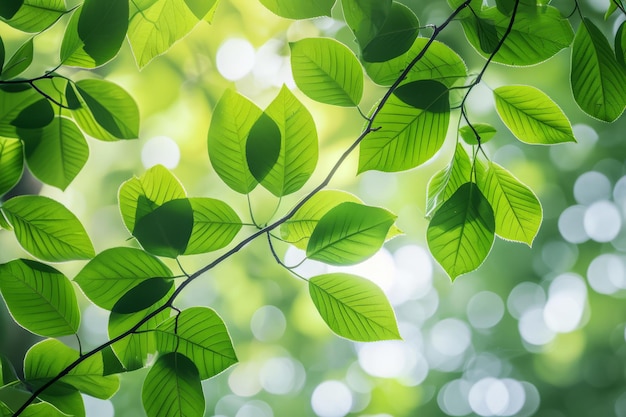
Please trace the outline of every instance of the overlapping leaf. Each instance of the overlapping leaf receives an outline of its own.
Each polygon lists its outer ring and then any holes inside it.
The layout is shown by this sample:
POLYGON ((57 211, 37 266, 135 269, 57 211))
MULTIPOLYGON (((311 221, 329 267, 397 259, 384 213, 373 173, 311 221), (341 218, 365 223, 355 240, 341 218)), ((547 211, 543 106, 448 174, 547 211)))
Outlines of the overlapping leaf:
POLYGON ((466 183, 459 188, 435 213, 430 222, 427 232, 427 239, 429 248, 433 256, 453 280, 460 275, 475 270, 483 263, 491 249, 494 241, 495 223, 493 210, 486 199, 474 183, 466 183))
POLYGON ((33 60, 34 48, 33 43, 33 39, 31 38, 19 47, 17 50, 5 64, 1 75, 0 79, 10 79, 16 77, 27 69, 31 64, 33 60))
POLYGON ((238 361, 228 332, 221 318, 211 309, 203 307, 193 307, 183 311, 175 317, 169 319, 157 327, 156 334, 157 348, 160 353, 178 352, 191 359, 198 369, 201 379, 208 379, 220 373, 238 361))
POLYGON ((331 329, 340 336, 356 341, 372 341, 401 339, 393 310, 382 290, 371 281, 357 276, 343 273, 336 273, 317 276, 309 279, 309 289, 310 295, 317 309, 324 320, 331 329))
POLYGON ((334 39, 324 38, 307 38, 291 44, 291 63, 294 79, 299 89, 310 98, 323 103, 348 107, 357 106, 361 99, 363 92, 363 70, 357 59, 349 49, 334 39))
POLYGON ((172 352, 159 357, 150 370, 144 381, 142 392, 142 400, 144 408, 148 417, 200 417, 204 416, 205 401, 202 389, 200 376, 198 370, 192 361, 180 353, 172 352))
POLYGON ((95 255, 92 244, 84 228, 76 216, 61 204, 49 198, 41 196, 19 196, 6 201, 2 207, 2 211, 14 229, 17 240, 28 252, 45 261, 57 262, 78 259, 89 259, 95 255))
POLYGON ((520 141, 532 144, 552 144, 575 141, 571 125, 564 113, 546 94, 531 86, 504 86, 494 90, 496 109, 503 122, 520 141))
POLYGON ((383 24, 372 39, 366 44, 360 43, 362 54, 362 59, 367 62, 383 62, 401 55, 409 50, 418 35, 420 25, 418 19, 410 8, 394 0, 383 24))
POLYGON ((33 89, 28 86, 19 85, 0 85, 0 137, 18 138, 17 132, 17 128, 13 123, 23 110, 40 100, 41 96, 33 89))
POLYGON ((264 111, 251 128, 246 143, 246 161, 251 174, 258 182, 262 182, 275 165, 281 151, 281 131, 275 121, 264 111))
POLYGON ((193 228, 184 254, 195 254, 204 253, 220 249, 228 245, 237 234, 241 228, 242 224, 240 219, 234 210, 225 203, 219 200, 208 198, 189 198, 193 212, 193 228))
POLYGON ((342 8, 345 20, 347 24, 355 35, 358 42, 362 47, 366 46, 372 39, 374 39, 384 25, 391 10, 392 4, 392 0, 341 0, 342 8))
POLYGON ((285 18, 296 19, 305 19, 323 16, 331 16, 331 9, 336 0, 299 1, 287 0, 259 0, 264 6, 277 15, 285 18))
MULTIPOLYGON (((42 31, 46 29, 56 22, 66 11, 64 0, 24 0, 19 2, 21 5, 8 20, 5 20, 7 24, 21 31, 33 33, 42 31)), ((8 2, 3 0, 2 3, 8 2)))
POLYGON ((23 169, 23 161, 24 155, 23 146, 21 141, 16 139, 0 138, 0 172, 3 172, 0 176, 0 195, 2 195, 9 191, 18 182, 22 175, 23 169))
POLYGON ((0 266, 0 290, 10 312, 17 323, 33 333, 40 335, 53 337, 73 334, 77 332, 80 321, 80 313, 76 297, 70 281, 59 271, 42 263, 23 259, 17 259, 0 266))
POLYGON ((467 125, 463 126, 458 130, 462 138, 467 144, 472 145, 478 145, 479 141, 478 136, 480 139, 480 144, 484 144, 493 138, 497 132, 495 128, 489 124, 483 123, 476 123, 471 126, 467 125))
POLYGON ((472 165, 468 155, 462 145, 457 144, 453 159, 447 167, 433 175, 428 184, 426 207, 426 216, 430 217, 439 206, 453 195, 457 189, 470 180, 471 175, 472 165))

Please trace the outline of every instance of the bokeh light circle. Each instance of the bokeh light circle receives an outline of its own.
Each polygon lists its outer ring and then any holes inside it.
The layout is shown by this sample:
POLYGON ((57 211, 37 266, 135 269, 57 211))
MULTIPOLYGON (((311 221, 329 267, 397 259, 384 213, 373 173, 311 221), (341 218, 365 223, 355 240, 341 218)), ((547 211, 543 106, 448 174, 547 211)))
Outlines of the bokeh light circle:
POLYGON ((224 78, 230 81, 236 81, 242 79, 251 72, 255 65, 255 51, 253 46, 247 40, 238 38, 231 38, 223 42, 218 49, 216 57, 216 61, 217 69, 224 78))
POLYGON ((169 169, 173 169, 177 167, 179 163, 181 154, 177 143, 172 139, 166 136, 156 136, 147 141, 143 146, 141 153, 141 158, 143 166, 147 169, 159 164, 164 166, 169 169))
POLYGON ((342 417, 348 414, 352 408, 353 402, 352 394, 348 387, 342 382, 334 380, 329 380, 318 385, 313 392, 311 399, 311 404, 314 411, 319 417, 342 417))
POLYGON ((605 200, 596 202, 587 208, 584 217, 584 229, 588 236, 595 241, 600 242, 609 242, 617 236, 621 228, 622 222, 621 214, 614 203, 605 200))

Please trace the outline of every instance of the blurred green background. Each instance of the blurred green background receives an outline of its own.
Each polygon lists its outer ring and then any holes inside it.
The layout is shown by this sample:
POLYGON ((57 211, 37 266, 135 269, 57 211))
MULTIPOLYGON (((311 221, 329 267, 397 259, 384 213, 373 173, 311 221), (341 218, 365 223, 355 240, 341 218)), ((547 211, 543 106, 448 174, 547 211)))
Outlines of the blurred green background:
MULTIPOLYGON (((357 154, 353 154, 330 186, 355 193, 368 204, 384 206, 399 215, 398 224, 405 234, 387 243, 382 251, 363 264, 343 269, 307 261, 296 271, 305 276, 344 269, 366 277, 380 285, 393 303, 404 340, 365 344, 349 342, 332 334, 315 312, 305 285, 276 264, 264 241, 256 242, 188 287, 176 307, 203 305, 212 307, 225 319, 241 363, 203 384, 207 401, 205 416, 252 417, 293 416, 339 417, 343 416, 398 417, 409 416, 626 417, 626 193, 626 123, 624 116, 611 126, 588 118, 576 107, 569 86, 570 49, 546 62, 530 68, 489 67, 482 85, 473 91, 468 106, 472 121, 492 123, 500 132, 486 147, 487 154, 536 191, 544 207, 544 222, 532 248, 499 240, 482 268, 451 283, 429 254, 425 244, 425 192, 429 178, 451 160, 456 132, 452 121, 447 144, 432 161, 413 171, 394 174, 368 172, 356 177, 357 154), (505 84, 530 84, 542 89, 560 105, 571 120, 578 143, 551 147, 523 145, 512 137, 496 116, 490 90, 505 84)), ((350 31, 337 20, 326 18, 294 22, 274 16, 254 0, 222 0, 212 25, 200 23, 191 34, 139 73, 127 44, 116 60, 95 72, 127 88, 138 104, 143 121, 139 140, 108 143, 90 140, 90 158, 84 170, 65 192, 44 185, 40 192, 65 204, 83 221, 98 250, 130 244, 116 204, 118 186, 158 162, 173 170, 191 195, 219 198, 231 205, 248 222, 247 199, 225 187, 211 168, 205 146, 213 106, 226 88, 235 88, 264 108, 285 84, 294 89, 289 67, 288 42, 311 36, 332 36, 354 47, 350 31)), ((347 146, 358 136, 363 123, 356 110, 321 105, 294 91, 314 116, 321 142, 320 163, 306 191, 316 185, 347 146)), ((123 387, 109 402, 85 397, 90 417, 143 416, 140 396, 144 370, 122 376, 123 387)), ((26 350, 37 339, 14 324, 3 303, 0 307, 0 350, 19 368, 26 350)), ((81 295, 83 311, 81 333, 84 348, 94 347, 106 340, 107 312, 92 305, 81 295)), ((28 73, 35 76, 56 64, 64 23, 35 39, 36 62, 28 73)), ((471 73, 477 73, 484 61, 467 43, 459 24, 452 24, 440 37, 465 59, 471 73)), ((445 1, 402 1, 414 10, 422 24, 442 22, 451 11, 445 1)), ((0 232, 0 262, 26 256, 10 233, 0 232)), ((251 198, 256 217, 262 219, 272 212, 277 202, 267 192, 255 191, 251 198)), ((582 2, 583 12, 600 25, 608 0, 582 2)), ((0 33, 10 54, 25 37, 0 23, 0 33)), ((186 271, 195 271, 220 253, 182 258, 186 271)), ((385 92, 369 81, 362 107, 366 112, 385 92)), ((303 252, 279 246, 279 252, 290 266, 303 260, 303 252)), ((614 16, 601 27, 611 37, 624 16, 614 16)), ((55 265, 72 278, 84 263, 55 265)), ((32 179, 20 185, 20 192, 34 192, 41 187, 32 179)), ((568 15, 574 2, 558 0, 552 4, 568 15)), ((284 197, 278 214, 285 212, 300 196, 284 197)), ((65 68, 63 73, 76 80, 91 75, 65 68)), ((239 239, 252 231, 243 229, 239 239)))

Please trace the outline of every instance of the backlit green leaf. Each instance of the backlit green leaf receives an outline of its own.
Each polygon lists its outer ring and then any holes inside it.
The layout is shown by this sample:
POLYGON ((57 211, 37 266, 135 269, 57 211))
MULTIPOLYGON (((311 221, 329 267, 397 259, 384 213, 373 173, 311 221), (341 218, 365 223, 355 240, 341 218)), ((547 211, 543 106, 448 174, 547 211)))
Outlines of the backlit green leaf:
POLYGON ((291 44, 291 64, 295 83, 302 92, 312 99, 323 103, 348 107, 357 106, 361 99, 363 92, 363 70, 357 59, 349 49, 334 39, 324 38, 307 38, 291 44))
POLYGON ((500 41, 497 31, 496 27, 492 20, 476 17, 476 28, 479 41, 480 48, 484 53, 488 54, 492 54, 497 48, 500 41))
POLYGON ((217 174, 230 188, 239 193, 246 194, 253 190, 258 183, 249 170, 246 158, 246 144, 248 135, 253 125, 263 112, 245 97, 231 90, 226 90, 215 107, 208 133, 208 150, 211 163, 217 174))
MULTIPOLYGON (((62 412, 50 403, 44 402, 40 402, 29 405, 19 416, 26 417, 67 417, 68 415, 62 412)), ((14 415, 12 413, 18 409, 13 410, 6 408, 10 411, 7 417, 14 415)), ((0 407, 0 413, 4 412, 0 407)), ((7 414, 0 414, 3 417, 7 414)))
MULTIPOLYGON (((79 352, 54 339, 47 339, 32 346, 26 354, 24 361, 24 374, 26 382, 34 387, 40 387, 52 378, 57 376, 68 366, 79 358, 79 352)), ((102 399, 109 399, 119 389, 119 378, 115 375, 103 376, 103 362, 101 352, 85 359, 61 378, 59 382, 67 384, 90 396, 102 399)))
POLYGON ((55 117, 49 125, 39 129, 19 129, 18 133, 24 142, 26 160, 31 172, 44 183, 55 186, 63 190, 70 184, 86 163, 89 155, 89 148, 83 135, 73 121, 64 117, 55 117))
POLYGON ((563 112, 546 94, 531 86, 504 86, 494 90, 496 109, 503 122, 520 141, 532 144, 552 144, 575 141, 572 130, 571 124, 563 112))
POLYGON ((290 91, 287 87, 283 86, 278 96, 267 108, 265 113, 273 119, 279 128, 282 139, 280 143, 280 150, 276 162, 260 183, 273 194, 279 197, 290 194, 300 189, 310 177, 314 170, 318 159, 318 138, 315 124, 309 112, 290 91))
POLYGON ((18 128, 29 129, 33 129, 42 128, 50 124, 54 118, 55 115, 49 100, 42 98, 22 109, 15 119, 10 123, 18 128))
MULTIPOLYGON (((81 39, 78 32, 78 24, 81 14, 82 6, 79 6, 72 15, 66 27, 60 51, 60 59, 63 65, 85 68, 94 68, 99 65, 94 58, 87 53, 84 49, 84 43, 81 39)), ((68 87, 68 91, 74 92, 73 88, 68 87)))
POLYGON ((309 289, 310 295, 319 313, 330 328, 337 334, 350 340, 367 342, 385 340, 401 339, 392 307, 381 289, 374 283, 364 278, 343 273, 335 273, 316 276, 309 280, 309 289))
POLYGON ((157 258, 139 249, 123 247, 106 249, 86 264, 74 279, 88 298, 95 304, 107 310, 111 310, 117 301, 132 288, 152 278, 167 278, 172 277, 172 273, 167 266, 157 258))
POLYGON ((0 3, 0 17, 6 19, 11 19, 17 12, 23 4, 25 0, 5 0, 0 3))
POLYGON ((167 201, 153 211, 138 219, 133 230, 133 234, 145 250, 156 255, 174 258, 184 253, 192 233, 194 218, 191 204, 188 199, 175 199, 177 200, 167 201))
POLYGON ((436 113, 445 113, 450 111, 449 96, 449 90, 445 85, 435 80, 418 80, 403 84, 396 89, 394 93, 400 100, 409 105, 418 109, 427 110, 436 113))
MULTIPOLYGON (((66 11, 64 0, 25 0, 16 2, 11 0, 7 1, 14 4, 18 3, 22 3, 20 8, 15 13, 6 23, 15 28, 21 31, 31 33, 43 31, 55 23, 66 11)), ((2 0, 3 5, 7 0, 2 0)))
POLYGON ((617 119, 622 113, 626 104, 626 69, 619 65, 607 40, 598 28, 589 19, 584 19, 581 23, 576 34, 572 50, 571 84, 574 97, 581 109, 591 116, 607 122, 611 122, 617 119))
POLYGON ((12 189, 17 183, 22 176, 23 168, 23 149, 22 142, 16 139, 2 138, 0 136, 0 173, 0 196, 12 189))
POLYGON ((138 137, 139 131, 139 113, 137 105, 134 100, 124 89, 109 81, 93 79, 79 80, 75 85, 81 106, 73 111, 74 118, 78 124, 86 133, 95 138, 108 141, 114 141, 120 139, 133 139, 138 137))
POLYGON ((453 159, 447 167, 433 175, 428 184, 426 208, 426 216, 431 217, 436 209, 445 201, 449 199, 461 186, 469 181, 471 177, 472 164, 467 153, 461 144, 457 144, 453 159))
POLYGON ((622 22, 615 36, 615 53, 617 61, 620 64, 624 67, 626 67, 626 22, 622 22))
POLYGON ((110 0, 106 1, 96 0, 84 0, 77 27, 79 37, 84 42, 83 49, 87 54, 93 58, 97 65, 101 65, 107 62, 116 56, 126 35, 128 26, 129 10, 129 2, 125 0, 110 0), (106 32, 106 36, 102 35, 106 32))
POLYGON ((55 269, 39 262, 22 259, 17 259, 0 266, 0 290, 10 312, 17 323, 33 333, 40 335, 53 337, 73 334, 77 332, 80 321, 80 313, 77 300, 71 283, 62 273, 55 269))
POLYGON ((276 163, 281 149, 281 132, 275 121, 268 115, 264 112, 259 117, 250 130, 246 143, 246 159, 248 167, 250 171, 257 181, 261 182, 276 163))
POLYGON ((18 49, 5 64, 0 79, 7 80, 16 77, 27 69, 31 64, 33 60, 34 49, 33 48, 33 39, 31 38, 19 47, 18 49))
POLYGON ((383 27, 391 10, 392 4, 392 0, 341 0, 344 17, 347 24, 355 35, 358 42, 361 47, 365 47, 380 31, 383 27))
POLYGON ((335 207, 322 216, 315 227, 310 237, 306 251, 307 257, 334 265, 349 265, 361 262, 375 254, 382 246, 389 230, 395 221, 396 216, 384 209, 380 208, 367 206, 351 202, 344 202, 335 207))
POLYGON ((228 245, 237 234, 241 228, 242 224, 240 219, 234 210, 227 204, 219 200, 208 198, 189 198, 193 212, 193 227, 185 253, 186 255, 204 253, 220 249, 228 245))
POLYGON ((80 417, 84 417, 86 416, 83 398, 79 391, 75 390, 63 389, 56 390, 52 389, 39 395, 40 398, 53 406, 66 416, 80 417))
POLYGON ((199 20, 205 19, 210 12, 214 12, 216 7, 218 3, 218 0, 185 0, 186 5, 199 20))
POLYGON ((465 183, 435 212, 427 230, 427 239, 429 248, 433 256, 451 278, 453 280, 460 275, 475 270, 483 263, 491 249, 494 241, 495 223, 493 210, 486 199, 474 183, 465 183))
POLYGON ((18 381, 18 378, 14 368, 10 360, 4 354, 0 353, 0 386, 4 386, 14 381, 18 381))
POLYGON ((0 75, 2 74, 5 60, 5 55, 6 51, 5 50, 4 43, 1 37, 0 38, 0 75))
MULTIPOLYGON (((618 9, 617 5, 618 5, 617 0, 610 0, 606 11, 604 17, 605 20, 609 20, 607 19, 618 9)), ((622 0, 618 0, 620 1, 622 0)))
POLYGON ((148 417, 200 417, 204 415, 205 402, 199 373, 197 368, 192 361, 180 353, 172 352, 159 357, 147 375, 142 388, 142 399, 144 408, 148 417))
POLYGON ((13 227, 18 241, 22 247, 35 256, 46 261, 55 262, 79 259, 89 259, 95 255, 92 244, 84 228, 76 216, 61 204, 49 198, 41 196, 19 196, 6 201, 2 207, 2 211, 13 227))
POLYGON ((480 139, 480 144, 486 143, 494 137, 497 132, 495 128, 489 124, 481 123, 475 123, 470 126, 468 125, 460 127, 459 132, 462 138, 467 144, 472 145, 479 145, 479 137, 480 139))
POLYGON ((157 327, 156 332, 157 348, 160 353, 178 352, 191 359, 198 369, 201 379, 208 379, 220 373, 238 361, 230 337, 221 317, 214 310, 204 307, 193 307, 183 311, 175 317, 169 319, 157 327))
POLYGON ((141 282, 136 286, 132 288, 119 299, 112 308, 112 313, 125 314, 132 314, 144 310, 160 300, 173 289, 174 285, 172 280, 166 280, 162 278, 152 278, 141 282))
POLYGON ((367 135, 360 145, 359 150, 359 173, 370 170, 377 170, 389 172, 395 172, 410 169, 420 165, 429 160, 440 149, 444 142, 448 127, 450 112, 433 112, 413 107, 406 104, 393 94, 376 118, 374 123, 382 128, 367 135))
POLYGON ((139 178, 135 177, 123 183, 119 192, 119 203, 120 209, 124 223, 130 232, 133 232, 137 221, 157 208, 166 202, 177 199, 185 198, 186 194, 184 189, 178 180, 168 169, 161 165, 156 165, 147 171, 139 178))
POLYGON ((365 62, 383 62, 401 55, 409 50, 418 35, 419 27, 419 22, 417 18, 410 8, 398 2, 394 1, 382 27, 378 31, 375 37, 366 44, 361 44, 362 57, 365 62))
POLYGON ((17 129, 13 122, 20 114, 24 109, 40 100, 41 96, 33 89, 28 86, 20 85, 0 85, 0 136, 14 138, 18 138, 17 129))
POLYGON ((305 204, 301 206, 291 218, 281 225, 280 232, 283 239, 301 249, 305 250, 309 241, 310 237, 318 222, 328 211, 344 202, 362 203, 360 199, 354 195, 340 190, 323 190, 313 195, 305 204))
POLYGON ((277 15, 285 18, 296 19, 305 19, 322 16, 331 16, 331 9, 336 0, 297 1, 289 0, 259 0, 264 6, 277 15))
POLYGON ((503 239, 526 243, 530 247, 536 236, 542 221, 542 208, 538 199, 532 191, 505 169, 495 163, 491 162, 487 171, 478 176, 478 186, 493 209, 495 216, 495 233, 503 239))

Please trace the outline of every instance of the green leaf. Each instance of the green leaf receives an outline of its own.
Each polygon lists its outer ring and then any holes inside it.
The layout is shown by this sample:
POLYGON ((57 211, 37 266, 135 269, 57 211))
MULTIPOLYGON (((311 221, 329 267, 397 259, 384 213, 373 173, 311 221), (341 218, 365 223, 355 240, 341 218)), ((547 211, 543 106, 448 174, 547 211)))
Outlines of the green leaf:
POLYGON ((119 191, 119 203, 120 209, 124 223, 130 232, 133 232, 137 221, 157 208, 166 202, 177 199, 185 198, 186 194, 184 189, 178 180, 168 169, 161 165, 156 165, 146 171, 140 178, 135 177, 123 183, 119 191))
MULTIPOLYGON (((131 10, 131 16, 127 35, 138 67, 142 68, 153 59, 167 51, 173 44, 187 35, 200 20, 194 13, 199 9, 190 10, 185 0, 158 0, 141 3, 133 2, 131 10)), ((208 7, 209 3, 205 1, 204 6, 208 7)), ((200 4, 194 0, 193 4, 200 4)))
POLYGON ((49 101, 44 98, 42 98, 22 109, 16 118, 10 123, 18 128, 31 129, 43 128, 51 123, 54 118, 54 111, 49 101))
POLYGON ((362 49, 370 43, 382 29, 392 8, 392 0, 342 0, 342 7, 345 20, 347 24, 355 35, 355 36, 362 49))
POLYGON ((352 275, 341 273, 319 275, 309 280, 309 293, 322 318, 335 333, 350 340, 366 342, 401 339, 392 307, 381 289, 375 284, 367 279, 352 275))
POLYGON ((181 353, 193 361, 197 367, 202 380, 210 378, 220 373, 238 361, 230 337, 222 319, 211 309, 204 307, 192 307, 169 319, 158 326, 156 332, 157 348, 160 353, 175 352, 181 353))
POLYGON ((467 144, 472 145, 479 145, 479 137, 480 139, 480 144, 486 143, 494 137, 497 132, 495 128, 489 124, 481 123, 476 123, 471 126, 467 125, 463 126, 458 130, 462 138, 467 144))
MULTIPOLYGON (((39 395, 38 397, 49 403, 53 406, 66 416, 81 417, 86 417, 85 408, 82 396, 78 390, 62 390, 65 392, 55 392, 52 390, 39 395)), ((49 414, 45 414, 46 417, 49 414)))
POLYGON ((359 173, 369 170, 377 170, 389 172, 395 172, 410 169, 420 165, 432 158, 444 143, 449 124, 450 112, 442 112, 438 113, 420 109, 407 105, 393 94, 375 119, 375 124, 382 128, 373 132, 366 136, 359 146, 359 173))
POLYGON ((139 249, 122 247, 104 250, 87 263, 74 279, 88 298, 95 304, 107 310, 111 310, 121 297, 131 289, 152 278, 172 278, 172 273, 166 265, 157 258, 139 249))
POLYGON ((281 225, 280 230, 282 239, 301 249, 305 250, 309 241, 309 239, 319 220, 330 210, 341 203, 348 202, 361 203, 360 199, 354 195, 347 192, 336 190, 322 190, 314 195, 299 208, 291 218, 281 225))
MULTIPOLYGON (((25 0, 21 1, 7 0, 13 4, 13 8, 17 3, 21 3, 21 6, 9 20, 6 20, 6 23, 18 30, 31 33, 42 32, 52 25, 67 11, 65 7, 64 0, 25 0)), ((2 0, 2 4, 8 1, 2 0)))
POLYGON ((92 244, 84 228, 76 216, 61 204, 49 198, 41 196, 17 196, 5 202, 2 207, 2 211, 15 230, 15 234, 18 241, 23 248, 35 256, 45 261, 56 262, 79 259, 89 259, 95 255, 92 244))
POLYGON ((281 149, 281 132, 275 121, 268 115, 264 112, 259 117, 250 130, 246 143, 246 159, 248 167, 250 171, 257 181, 261 182, 273 167, 277 160, 281 149))
POLYGON ((626 67, 626 22, 622 22, 616 33, 615 38, 615 53, 617 62, 623 66, 621 67, 626 67))
POLYGON ((299 190, 307 181, 315 169, 318 158, 318 138, 315 123, 310 113, 289 90, 286 86, 283 86, 279 94, 264 112, 275 121, 280 131, 281 138, 280 149, 276 162, 260 183, 273 194, 278 197, 290 194, 299 190))
MULTIPOLYGON (((458 80, 463 79, 467 76, 467 69, 461 57, 446 45, 434 40, 422 57, 411 69, 403 83, 421 80, 432 80, 437 81, 449 87, 453 86, 458 80)), ((406 53, 385 62, 377 63, 363 63, 369 77, 378 84, 386 86, 392 85, 403 71, 416 56, 427 46, 428 38, 417 38, 410 49, 406 53)))
POLYGON ((31 64, 33 60, 34 49, 33 48, 33 37, 19 47, 17 51, 12 56, 5 65, 0 79, 7 80, 16 77, 27 69, 31 64))
POLYGON ((366 44, 360 43, 363 60, 367 62, 383 62, 401 55, 409 50, 418 35, 420 25, 418 19, 410 8, 394 0, 383 25, 377 33, 375 37, 366 44))
POLYGON ((17 129, 13 122, 25 108, 40 100, 41 96, 33 89, 29 86, 17 85, 0 85, 0 137, 18 138, 17 129))
MULTIPOLYGON (((24 374, 26 382, 36 388, 41 386, 61 373, 67 367, 79 358, 79 352, 66 346, 58 340, 52 339, 47 339, 32 346, 26 354, 24 361, 24 374)), ((103 376, 103 362, 101 352, 85 359, 61 378, 59 382, 69 385, 86 394, 101 399, 108 399, 119 389, 119 378, 115 375, 103 376)))
POLYGON ((493 209, 495 216, 495 233, 503 239, 526 243, 530 247, 537 234, 542 221, 542 207, 536 195, 509 172, 495 163, 491 162, 487 171, 477 176, 478 186, 493 209))
POLYGON ((241 228, 242 224, 240 219, 234 210, 227 204, 219 200, 208 198, 189 198, 193 212, 193 227, 185 253, 187 255, 205 253, 223 248, 229 244, 237 234, 241 228))
POLYGON ((174 258, 184 253, 192 233, 194 217, 192 207, 190 202, 187 198, 168 201, 164 203, 153 211, 138 219, 133 230, 133 234, 146 251, 156 255, 174 258))
POLYGON ((136 286, 131 289, 120 298, 112 308, 112 313, 125 314, 131 314, 146 309, 155 303, 160 300, 174 288, 174 284, 172 280, 166 280, 162 278, 152 278, 141 282, 136 286))
POLYGON ((616 120, 622 113, 626 104, 626 70, 618 64, 617 60, 607 40, 598 28, 589 19, 584 19, 577 31, 573 46, 572 53, 571 86, 575 100, 582 110, 589 115, 598 119, 608 122, 616 120))
POLYGON ((24 142, 26 160, 31 172, 44 183, 55 186, 64 191, 85 165, 89 155, 89 148, 83 135, 73 121, 64 117, 55 117, 49 125, 39 129, 18 129, 18 133, 24 142))
POLYGON ((4 386, 14 381, 18 381, 18 378, 14 368, 10 361, 4 354, 0 353, 0 386, 4 386))
POLYGON ((0 172, 2 173, 0 176, 0 196, 11 190, 17 183, 21 177, 23 172, 23 152, 24 154, 22 143, 20 140, 0 137, 0 172))
POLYGON ((475 270, 483 263, 491 249, 494 241, 495 223, 493 210, 478 188, 475 183, 465 183, 435 212, 427 230, 427 239, 429 248, 433 256, 451 278, 453 280, 460 275, 475 270))
POLYGON ((345 46, 334 39, 324 38, 307 38, 291 44, 291 63, 294 80, 299 89, 306 95, 312 99, 327 104, 349 107, 357 106, 361 99, 363 92, 363 73, 362 68, 354 54, 345 46))
POLYGON ((128 26, 129 10, 129 3, 125 0, 111 0, 104 2, 97 0, 85 0, 81 9, 77 27, 78 34, 83 43, 83 49, 87 54, 93 58, 97 65, 101 65, 107 62, 116 56, 126 35, 128 26), (106 36, 101 35, 106 32, 106 36))
POLYGON ((17 323, 33 333, 43 336, 57 337, 77 333, 80 321, 80 312, 73 288, 69 280, 59 271, 49 266, 30 260, 19 259, 0 265, 0 290, 10 312, 17 323))
POLYGON ((291 19, 305 19, 322 16, 331 16, 331 9, 336 0, 297 1, 289 0, 260 0, 261 4, 278 16, 291 19))
POLYGON ((461 144, 457 144, 453 159, 447 167, 433 175, 428 184, 426 208, 426 216, 430 218, 435 210, 445 201, 449 199, 456 191, 459 188, 470 180, 472 169, 472 164, 467 153, 461 144))
POLYGON ((261 116, 262 111, 247 98, 231 90, 226 90, 217 104, 214 110, 207 137, 208 150, 211 163, 217 174, 230 188, 239 193, 246 194, 253 190, 258 183, 249 170, 245 153, 248 134, 254 123, 261 116))
POLYGON ((609 0, 609 4, 607 8, 607 10, 604 16, 604 20, 608 20, 609 17, 618 9, 617 4, 618 4, 617 1, 622 1, 620 0, 609 0))
POLYGON ((17 12, 23 4, 25 0, 5 0, 0 3, 0 17, 4 19, 11 19, 17 12))
POLYGON ((16 383, 0 387, 0 416, 12 417, 14 413, 12 410, 16 410, 26 402, 30 396, 30 393, 22 382, 18 382, 16 383), (7 407, 5 409, 1 406, 7 407))
MULTIPOLYGON (((68 417, 68 415, 62 412, 50 403, 44 402, 41 402, 29 405, 19 416, 26 417, 68 417)), ((9 412, 8 416, 11 416, 14 411, 7 408, 9 412)), ((0 413, 4 411, 0 407, 0 413)), ((0 415, 4 417, 4 413, 0 415)))
POLYGON ((394 94, 402 101, 407 104, 418 109, 427 110, 436 113, 445 113, 450 112, 449 91, 445 85, 435 80, 420 80, 407 83, 400 86, 394 90, 394 94))
POLYGON ((120 139, 133 139, 138 137, 139 131, 139 113, 137 105, 132 97, 123 89, 117 85, 108 81, 93 79, 79 80, 75 85, 78 92, 78 96, 81 107, 74 109, 73 114, 77 123, 86 133, 95 138, 107 141, 114 141, 120 139))
POLYGON ((209 13, 214 12, 218 3, 218 0, 185 0, 185 3, 187 6, 198 19, 201 20, 205 19, 209 13))
POLYGON ((172 352, 159 357, 147 375, 142 388, 142 400, 144 408, 148 417, 200 417, 204 415, 205 402, 199 373, 197 368, 192 361, 180 353, 172 352))
POLYGON ((566 142, 575 142, 571 124, 561 109, 544 93, 532 86, 504 86, 495 89, 494 94, 496 109, 503 122, 520 141, 531 144, 554 144, 566 142))
MULTIPOLYGON (((155 354, 157 350, 155 332, 148 330, 154 330, 159 324, 168 319, 170 314, 167 308, 148 320, 137 329, 137 332, 126 337, 113 344, 112 348, 116 355, 127 371, 139 369, 145 366, 148 360, 148 356, 155 354)), ((140 321, 163 305, 166 300, 170 298, 173 292, 173 287, 169 292, 160 300, 144 310, 129 314, 122 314, 115 312, 111 312, 109 319, 108 330, 109 338, 112 339, 126 332, 135 326, 140 321)))
POLYGON ((5 60, 5 48, 4 43, 1 37, 0 38, 0 75, 2 74, 5 60))
MULTIPOLYGON (((82 6, 81 4, 73 13, 66 27, 60 51, 60 60, 63 65, 84 68, 94 68, 99 65, 94 58, 87 53, 84 48, 84 43, 80 37, 78 31, 78 26, 81 16, 82 6)), ((66 90, 75 95, 74 90, 69 84, 66 90)), ((78 107, 71 107, 74 109, 78 107)))
POLYGON ((367 206, 351 202, 344 202, 330 210, 319 220, 312 233, 306 249, 306 253, 308 258, 334 265, 349 265, 361 262, 375 254, 382 246, 389 230, 395 221, 396 216, 384 209, 380 208, 367 206))
MULTIPOLYGON (((504 64, 518 66, 534 65, 549 59, 561 50, 570 46, 573 38, 573 30, 568 20, 562 16, 559 10, 551 6, 542 6, 541 12, 533 13, 518 11, 512 30, 492 61, 504 64)), ((489 7, 482 10, 476 10, 475 14, 466 14, 465 18, 461 20, 466 36, 471 45, 482 55, 486 57, 494 50, 496 39, 501 39, 510 24, 510 17, 500 12, 497 7, 489 7)))

